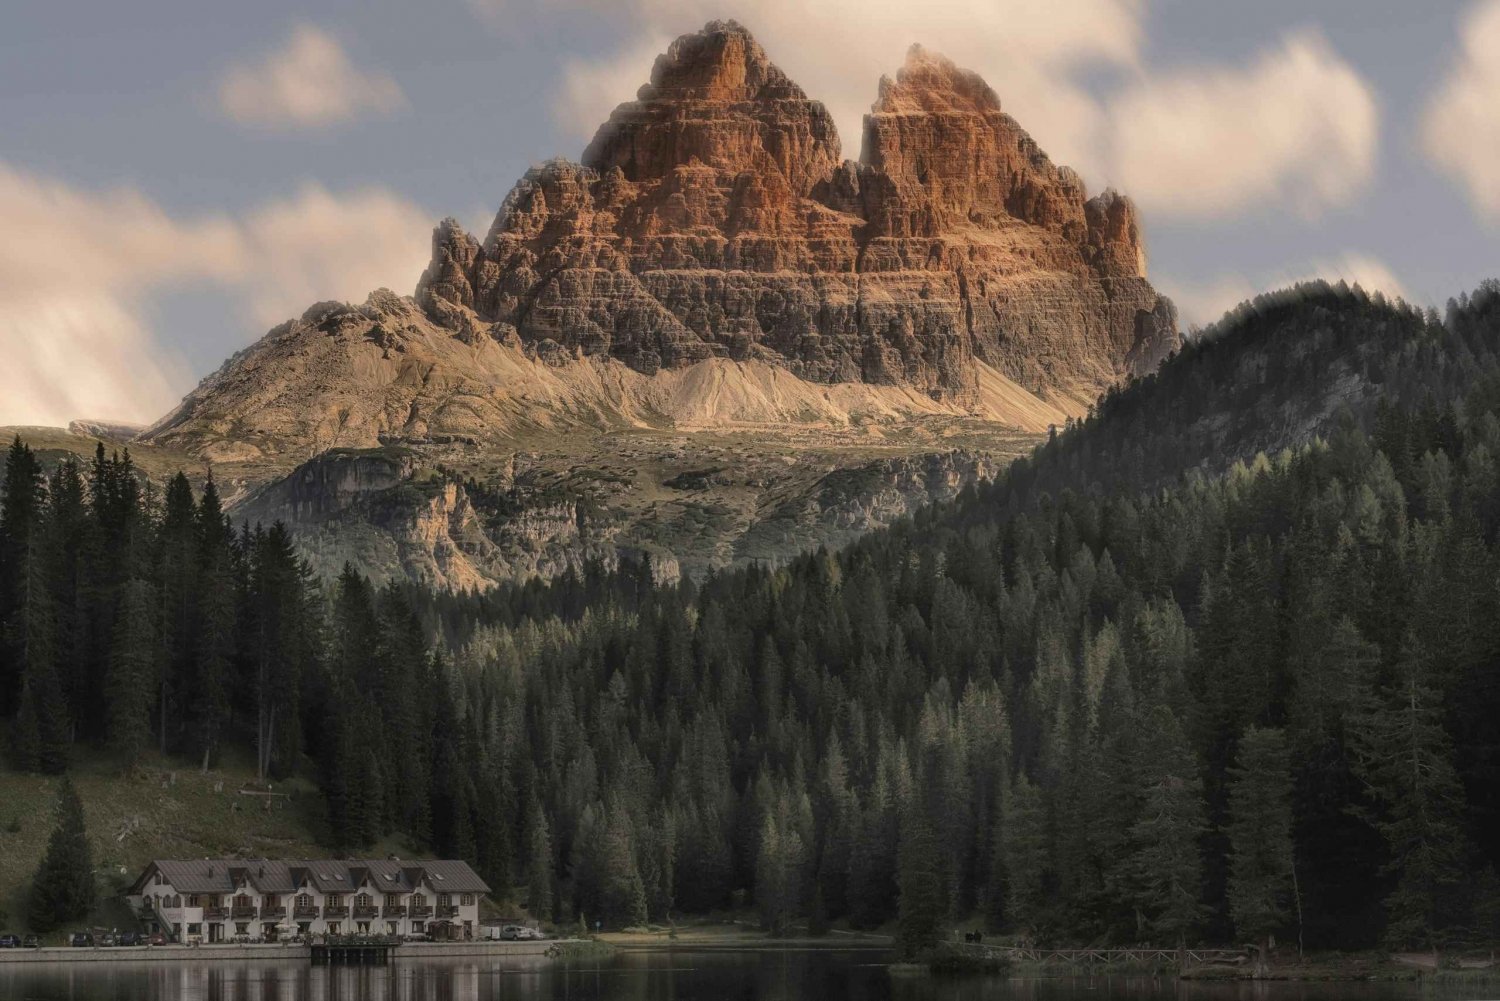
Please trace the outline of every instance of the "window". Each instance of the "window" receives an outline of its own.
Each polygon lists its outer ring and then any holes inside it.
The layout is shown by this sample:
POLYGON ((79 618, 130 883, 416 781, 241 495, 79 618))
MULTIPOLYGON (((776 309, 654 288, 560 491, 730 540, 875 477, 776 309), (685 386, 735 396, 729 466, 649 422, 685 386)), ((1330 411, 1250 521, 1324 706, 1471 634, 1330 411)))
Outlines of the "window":
POLYGON ((328 928, 329 933, 335 935, 340 934, 340 923, 336 921, 329 923, 328 928))
POLYGON ((332 908, 336 908, 341 906, 341 898, 339 894, 328 894, 325 901, 325 906, 332 908))
POLYGON ((461 895, 461 906, 472 906, 475 902, 475 896, 471 893, 466 893, 461 895))
POLYGON ((161 887, 165 882, 163 873, 157 872, 154 875, 154 884, 161 887))
POLYGON ((451 895, 446 893, 442 893, 438 895, 438 906, 443 907, 451 906, 451 895))
POLYGON ((371 902, 371 898, 369 894, 361 893, 355 897, 355 906, 364 907, 370 906, 371 902))
POLYGON ((187 901, 187 906, 196 908, 200 906, 198 895, 194 894, 188 896, 187 901))
POLYGON ((388 893, 385 898, 386 906, 391 907, 395 907, 400 906, 400 895, 395 893, 388 893))
POLYGON ((190 935, 197 935, 201 934, 201 923, 189 923, 187 926, 187 933, 190 935))
POLYGON ((418 920, 412 922, 412 932, 415 934, 422 934, 424 931, 425 922, 418 920))

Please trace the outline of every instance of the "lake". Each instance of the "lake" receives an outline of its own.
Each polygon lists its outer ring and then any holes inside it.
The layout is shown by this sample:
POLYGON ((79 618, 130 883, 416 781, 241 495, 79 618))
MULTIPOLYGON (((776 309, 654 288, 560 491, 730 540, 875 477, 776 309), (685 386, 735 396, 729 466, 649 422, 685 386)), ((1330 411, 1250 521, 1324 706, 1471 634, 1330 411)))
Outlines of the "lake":
POLYGON ((1138 977, 1107 977, 1046 979, 893 977, 888 971, 889 953, 878 950, 736 950, 625 952, 605 960, 564 964, 547 960, 455 958, 397 962, 381 967, 332 967, 262 961, 213 964, 187 962, 99 964, 0 964, 0 1001, 432 1001, 857 1001, 1230 1001, 1464 1001, 1485 996, 1483 988, 1425 991, 1414 984, 1314 983, 1212 984, 1138 977))

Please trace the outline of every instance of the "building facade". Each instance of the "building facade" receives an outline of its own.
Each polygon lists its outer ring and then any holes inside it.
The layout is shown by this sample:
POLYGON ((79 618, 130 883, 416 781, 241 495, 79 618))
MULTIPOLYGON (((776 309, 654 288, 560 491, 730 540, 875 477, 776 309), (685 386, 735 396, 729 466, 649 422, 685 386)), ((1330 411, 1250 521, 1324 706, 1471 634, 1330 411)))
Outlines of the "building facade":
POLYGON ((490 890, 466 862, 451 860, 272 860, 206 859, 152 861, 132 886, 127 899, 150 931, 160 931, 176 942, 277 941, 304 935, 376 934, 461 940, 480 937, 480 901, 490 890))

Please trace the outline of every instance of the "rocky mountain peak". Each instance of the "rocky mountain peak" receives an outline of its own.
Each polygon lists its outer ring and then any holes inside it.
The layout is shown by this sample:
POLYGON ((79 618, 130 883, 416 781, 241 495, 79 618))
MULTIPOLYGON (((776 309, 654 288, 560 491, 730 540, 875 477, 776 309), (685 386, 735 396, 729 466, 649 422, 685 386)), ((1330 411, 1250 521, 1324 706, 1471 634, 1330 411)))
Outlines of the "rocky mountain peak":
MULTIPOLYGON (((604 176, 617 169, 631 182, 662 180, 697 167, 724 173, 730 181, 742 173, 786 187, 797 196, 806 196, 840 161, 839 137, 831 117, 821 103, 812 100, 772 62, 745 28, 732 22, 712 22, 701 32, 680 37, 655 63, 650 82, 641 88, 636 100, 618 106, 583 153, 582 164, 604 176)), ((687 189, 696 186, 692 176, 678 178, 687 189)))
POLYGON ((930 114, 951 113, 983 114, 1001 111, 999 96, 977 73, 959 68, 947 57, 929 51, 919 44, 914 44, 908 51, 906 62, 894 80, 888 76, 881 78, 878 97, 871 110, 873 114, 930 114))

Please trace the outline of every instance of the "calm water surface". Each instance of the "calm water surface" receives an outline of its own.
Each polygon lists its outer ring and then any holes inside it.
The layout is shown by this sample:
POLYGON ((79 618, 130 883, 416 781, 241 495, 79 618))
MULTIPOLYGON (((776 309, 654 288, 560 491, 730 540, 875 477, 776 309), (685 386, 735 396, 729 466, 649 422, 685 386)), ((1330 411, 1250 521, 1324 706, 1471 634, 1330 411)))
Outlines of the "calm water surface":
POLYGON ((1142 977, 1108 977, 1038 980, 994 978, 935 979, 888 974, 889 954, 878 951, 701 951, 625 953, 604 961, 565 965, 542 960, 429 960, 396 962, 384 967, 322 967, 274 962, 203 964, 186 962, 107 964, 0 964, 0 1001, 201 1001, 617 1001, 984 1001, 1473 1001, 1486 996, 1483 988, 1430 991, 1408 984, 1188 984, 1142 977))

